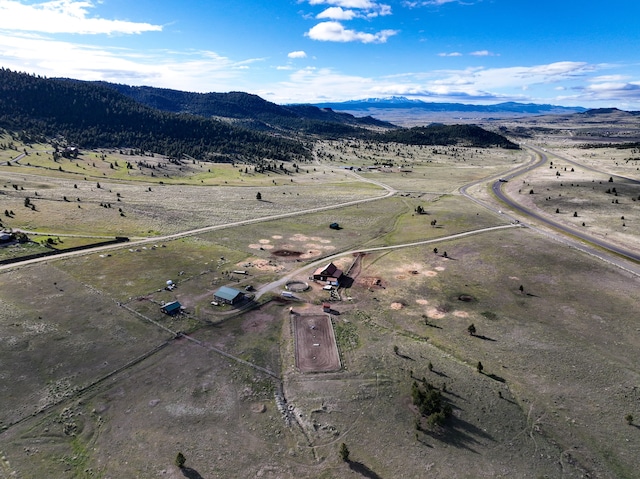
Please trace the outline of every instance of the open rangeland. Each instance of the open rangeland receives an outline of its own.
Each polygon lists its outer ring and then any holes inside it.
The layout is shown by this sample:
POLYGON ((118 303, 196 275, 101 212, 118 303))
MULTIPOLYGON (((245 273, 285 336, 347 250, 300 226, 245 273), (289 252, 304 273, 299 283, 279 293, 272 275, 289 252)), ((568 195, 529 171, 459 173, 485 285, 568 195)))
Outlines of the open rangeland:
MULTIPOLYGON (((451 240, 448 235, 510 223, 505 216, 466 199, 456 189, 465 184, 495 176, 527 161, 530 153, 471 149, 399 147, 386 152, 347 142, 328 142, 317 153, 318 162, 293 175, 246 175, 240 166, 201 164, 165 165, 163 185, 148 166, 125 179, 127 152, 88 152, 77 166, 68 159, 60 171, 46 159, 46 145, 33 146, 27 159, 0 168, 0 190, 14 214, 2 218, 7 227, 37 230, 44 235, 79 234, 86 237, 119 234, 160 237, 157 241, 6 269, 0 273, 0 477, 78 478, 156 477, 369 478, 406 477, 635 478, 640 467, 640 406, 638 276, 526 228, 495 230, 451 240), (321 311, 330 294, 308 278, 314 268, 330 260, 350 273, 350 281, 333 298, 333 325, 321 311), (415 390, 436 391, 450 414, 441 424, 429 420, 415 404, 415 390), (383 187, 361 182, 343 166, 377 166, 360 174, 398 190, 393 197, 324 211, 312 208, 384 195, 383 187), (292 211, 311 210, 304 214, 165 239, 163 234, 292 211), (303 362, 332 337, 338 349, 330 372, 319 372, 303 362), (292 300, 280 297, 281 284, 254 300, 252 292, 282 278, 310 284, 292 300), (222 285, 236 288, 248 296, 236 307, 211 304, 214 292, 222 285), (177 299, 186 309, 177 316, 163 315, 159 306, 177 299), (351 450, 350 462, 342 461, 338 453, 342 442, 351 450), (187 458, 185 470, 174 465, 178 451, 187 458), (313 325, 328 334, 315 343, 313 325), (404 246, 355 254, 360 249, 404 246), (37 211, 23 205, 28 194, 37 211), (394 166, 381 169, 382 159, 394 166), (343 229, 328 228, 337 221, 343 229)), ((634 186, 608 176, 637 176, 632 167, 614 170, 577 151, 559 150, 555 162, 527 175, 528 189, 518 194, 516 179, 508 183, 509 193, 551 216, 562 215, 571 224, 574 205, 580 215, 592 215, 586 225, 624 242, 632 236, 638 217, 634 186), (566 155, 589 167, 602 166, 600 174, 561 160, 566 155), (610 215, 625 216, 627 234, 610 215)), ((493 204, 482 185, 477 196, 493 204)))

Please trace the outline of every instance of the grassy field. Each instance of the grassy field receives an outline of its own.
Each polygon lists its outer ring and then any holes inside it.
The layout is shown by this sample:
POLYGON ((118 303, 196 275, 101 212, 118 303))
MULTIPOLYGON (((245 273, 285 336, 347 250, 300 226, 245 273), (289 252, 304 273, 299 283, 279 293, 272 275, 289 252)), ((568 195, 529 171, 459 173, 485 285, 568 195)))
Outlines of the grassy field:
MULTIPOLYGON (((293 174, 253 175, 239 165, 171 164, 160 158, 131 156, 126 152, 83 152, 81 159, 53 161, 46 146, 15 145, 30 154, 16 165, 0 167, 1 200, 16 214, 2 221, 10 227, 36 230, 66 246, 108 235, 153 236, 381 196, 383 188, 359 181, 343 167, 365 167, 364 177, 393 186, 399 192, 391 198, 143 244, 12 268, 0 273, 0 358, 3 365, 0 400, 0 477, 112 478, 253 477, 273 478, 426 477, 635 478, 640 467, 639 403, 638 277, 523 228, 487 232, 457 240, 446 240, 447 235, 506 224, 505 218, 465 199, 457 190, 464 184, 497 175, 528 160, 528 153, 450 148, 383 146, 352 142, 326 142, 316 147, 317 162, 293 174), (351 269, 352 285, 341 292, 332 317, 343 368, 338 373, 302 374, 296 369, 290 307, 304 314, 319 314, 330 295, 310 279, 306 264, 347 251, 437 239, 430 244, 333 258, 338 267, 351 269), (278 288, 247 310, 211 305, 213 292, 222 285, 258 288, 289 274, 311 285, 292 302, 280 297, 278 288), (412 402, 412 384, 435 387, 453 411, 444 426, 429 427, 412 402), (172 318, 160 312, 161 304, 176 300, 186 307, 185 313, 172 318), (154 168, 126 169, 127 161, 157 162, 154 168), (350 462, 342 461, 338 453, 342 442, 350 449, 350 462), (187 470, 173 464, 178 452, 185 454, 187 470), (36 211, 24 206, 25 195, 36 205, 36 211), (167 279, 177 287, 165 290, 167 279), (328 228, 337 221, 343 229, 328 228)), ((601 175, 554 157, 554 165, 527 175, 527 191, 510 181, 511 195, 550 215, 573 223, 572 209, 617 240, 633 245, 637 218, 634 186, 601 175), (613 208, 624 209, 627 231, 618 231, 613 208), (618 205, 600 188, 620 187, 618 205)), ((599 166, 593 157, 564 149, 559 151, 590 167, 599 166)))

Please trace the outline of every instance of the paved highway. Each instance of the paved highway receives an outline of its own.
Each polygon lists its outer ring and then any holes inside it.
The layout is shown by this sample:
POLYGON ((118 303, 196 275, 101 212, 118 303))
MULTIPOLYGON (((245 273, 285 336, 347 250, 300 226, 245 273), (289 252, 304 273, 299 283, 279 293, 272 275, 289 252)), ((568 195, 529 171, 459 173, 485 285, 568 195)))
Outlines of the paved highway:
MULTIPOLYGON (((550 233, 526 224, 530 228, 534 229, 548 236, 552 236, 564 243, 618 266, 640 277, 640 252, 615 245, 598 238, 589 235, 582 231, 554 221, 534 210, 525 207, 509 198, 503 190, 504 181, 496 180, 492 186, 493 194, 506 205, 513 210, 552 228, 556 232, 561 233, 563 237, 556 233, 550 233)), ((509 180, 519 176, 545 164, 548 160, 547 156, 543 150, 528 146, 524 147, 533 152, 537 158, 525 167, 510 173, 502 178, 509 180)), ((589 168, 600 173, 604 172, 589 168)))

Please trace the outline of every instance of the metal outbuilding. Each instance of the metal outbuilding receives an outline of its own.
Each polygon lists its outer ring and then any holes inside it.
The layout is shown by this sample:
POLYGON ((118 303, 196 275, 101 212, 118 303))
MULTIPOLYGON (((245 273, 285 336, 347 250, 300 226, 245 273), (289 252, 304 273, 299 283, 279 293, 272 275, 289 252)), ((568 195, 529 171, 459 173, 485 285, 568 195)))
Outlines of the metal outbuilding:
POLYGON ((244 297, 244 292, 225 286, 221 286, 214 294, 214 300, 220 303, 233 305, 241 301, 244 297))

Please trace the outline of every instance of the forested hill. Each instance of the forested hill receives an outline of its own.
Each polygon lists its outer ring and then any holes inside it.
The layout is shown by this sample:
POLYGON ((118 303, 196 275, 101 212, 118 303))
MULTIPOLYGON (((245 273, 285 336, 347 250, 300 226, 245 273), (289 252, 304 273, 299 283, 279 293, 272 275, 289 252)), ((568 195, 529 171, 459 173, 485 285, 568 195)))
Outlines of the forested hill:
POLYGON ((387 132, 379 135, 380 141, 387 142, 393 142, 416 145, 454 145, 484 148, 489 147, 497 147, 509 149, 519 149, 518 145, 512 142, 502 135, 488 131, 480 127, 473 125, 460 124, 452 125, 433 124, 426 127, 421 127, 405 128, 387 132))
POLYGON ((300 161, 311 158, 309 143, 318 138, 358 138, 372 141, 427 145, 453 145, 513 148, 518 147, 502 136, 472 125, 435 125, 405 129, 371 119, 358 119, 358 126, 348 123, 356 117, 306 105, 284 108, 247 93, 209 94, 192 97, 202 99, 204 104, 200 108, 195 100, 187 107, 178 100, 192 95, 177 91, 148 88, 134 89, 154 95, 143 104, 105 84, 64 79, 47 79, 0 68, 0 128, 48 138, 63 137, 68 143, 88 149, 102 147, 131 148, 178 158, 187 155, 201 160, 260 163, 267 160, 286 161, 300 161), (220 99, 215 116, 238 121, 223 121, 194 114, 205 110, 212 114, 212 99, 218 95, 220 99), (367 122, 376 128, 361 128, 367 122), (237 125, 252 125, 252 130, 237 125))
POLYGON ((243 121, 248 128, 267 129, 283 129, 287 131, 325 136, 346 135, 360 135, 359 129, 373 127, 388 129, 397 127, 391 124, 369 117, 356 117, 347 113, 336 112, 328 108, 320 108, 310 105, 295 105, 283 106, 268 101, 256 95, 243 92, 215 93, 197 93, 143 86, 132 86, 103 82, 96 83, 113 89, 138 102, 157 109, 175 113, 185 113, 207 117, 221 117, 243 121))
POLYGON ((176 157, 187 155, 204 160, 223 161, 259 161, 266 159, 285 161, 294 161, 309 156, 309 151, 301 141, 253 131, 233 126, 223 122, 185 114, 180 115, 157 110, 141 104, 119 93, 113 89, 87 82, 47 79, 0 68, 0 127, 10 130, 26 132, 31 135, 40 135, 48 138, 63 137, 70 143, 86 148, 109 147, 129 147, 176 157))

